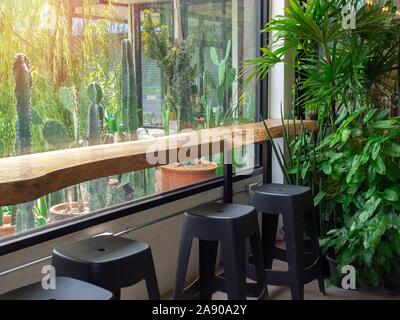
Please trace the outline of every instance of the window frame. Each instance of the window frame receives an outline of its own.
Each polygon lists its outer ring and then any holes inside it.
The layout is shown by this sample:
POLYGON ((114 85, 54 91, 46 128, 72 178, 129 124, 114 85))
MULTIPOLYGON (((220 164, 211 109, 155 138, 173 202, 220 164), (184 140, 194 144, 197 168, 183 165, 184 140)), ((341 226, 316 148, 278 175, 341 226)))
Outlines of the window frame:
MULTIPOLYGON (((232 183, 250 178, 254 176, 263 175, 263 182, 268 184, 271 180, 272 172, 271 160, 272 152, 270 142, 266 142, 261 145, 256 145, 256 154, 259 160, 259 165, 256 166, 251 175, 235 175, 231 176, 232 172, 228 165, 225 165, 224 176, 176 189, 163 193, 128 202, 112 207, 103 209, 89 214, 84 217, 78 217, 67 221, 32 229, 22 234, 16 234, 0 241, 0 256, 8 254, 76 232, 125 217, 175 201, 183 199, 202 192, 217 188, 224 187, 224 199, 232 198, 232 183)), ((256 83, 256 104, 260 113, 264 119, 268 119, 268 76, 256 83)), ((257 0, 257 29, 259 30, 263 28, 269 20, 269 0, 257 0)), ((259 48, 268 41, 268 34, 261 33, 257 40, 257 48, 259 48)), ((256 121, 260 121, 260 115, 258 115, 256 121)))

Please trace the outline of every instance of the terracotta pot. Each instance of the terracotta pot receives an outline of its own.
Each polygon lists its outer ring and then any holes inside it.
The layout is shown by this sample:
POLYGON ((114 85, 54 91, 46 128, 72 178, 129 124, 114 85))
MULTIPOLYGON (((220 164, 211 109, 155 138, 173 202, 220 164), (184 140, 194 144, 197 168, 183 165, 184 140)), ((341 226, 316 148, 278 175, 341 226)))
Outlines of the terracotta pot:
MULTIPOLYGON (((63 212, 67 207, 67 203, 61 203, 50 208, 50 212, 51 222, 55 222, 70 218, 75 217, 89 213, 88 211, 83 213, 63 213, 63 212)), ((78 202, 72 202, 72 207, 77 209, 79 205, 78 202)), ((85 208, 88 208, 88 203, 84 203, 85 208)))
POLYGON ((161 192, 162 192, 196 183, 209 179, 216 177, 216 170, 218 165, 212 162, 204 161, 202 160, 199 162, 209 167, 203 169, 195 168, 197 169, 192 169, 185 167, 180 168, 180 167, 175 168, 168 166, 161 166, 158 179, 159 188, 161 192))
POLYGON ((117 179, 109 179, 109 185, 114 187, 118 185, 119 184, 119 180, 117 179))
POLYGON ((13 234, 16 232, 16 227, 15 225, 11 225, 11 216, 9 215, 5 216, 3 216, 2 221, 3 226, 0 226, 0 238, 3 237, 13 234))
POLYGON ((6 215, 2 217, 2 224, 4 225, 8 224, 11 224, 11 215, 6 215))
POLYGON ((8 236, 14 234, 16 231, 16 227, 17 226, 8 224, 9 225, 4 225, 0 227, 0 238, 8 236))

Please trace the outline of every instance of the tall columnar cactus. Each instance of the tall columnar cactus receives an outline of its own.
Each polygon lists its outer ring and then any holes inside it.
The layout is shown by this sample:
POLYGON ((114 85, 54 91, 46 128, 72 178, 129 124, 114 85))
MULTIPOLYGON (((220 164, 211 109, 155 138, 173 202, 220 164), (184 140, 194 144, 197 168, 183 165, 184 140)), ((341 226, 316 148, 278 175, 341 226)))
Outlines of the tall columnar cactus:
MULTIPOLYGON (((92 103, 89 108, 88 117, 88 130, 89 146, 97 145, 101 143, 102 139, 103 121, 103 117, 104 115, 102 106, 100 105, 102 98, 102 91, 100 86, 95 83, 91 83, 88 88, 87 92, 88 96, 92 103)), ((89 210, 92 212, 106 207, 107 198, 105 194, 108 188, 108 177, 94 180, 88 182, 88 191, 89 195, 88 200, 89 210)))
MULTIPOLYGON (((32 81, 29 62, 26 56, 22 54, 17 54, 15 58, 13 69, 13 75, 15 83, 15 89, 17 117, 15 125, 15 149, 17 155, 21 155, 30 154, 32 147, 31 120, 31 97, 30 99, 32 81)), ((18 205, 16 220, 16 231, 19 232, 25 231, 34 227, 34 214, 33 212, 34 202, 30 202, 18 205)))
POLYGON ((136 83, 133 58, 132 47, 131 41, 128 39, 122 40, 122 75, 121 79, 122 83, 122 91, 123 113, 123 122, 126 129, 128 129, 131 139, 136 139, 136 134, 138 127, 138 113, 137 104, 136 83))
POLYGON ((103 118, 104 114, 103 109, 100 103, 102 99, 102 91, 100 86, 95 83, 91 83, 88 88, 87 93, 91 103, 88 114, 88 131, 89 145, 91 146, 96 145, 101 143, 102 138, 103 122, 103 118))

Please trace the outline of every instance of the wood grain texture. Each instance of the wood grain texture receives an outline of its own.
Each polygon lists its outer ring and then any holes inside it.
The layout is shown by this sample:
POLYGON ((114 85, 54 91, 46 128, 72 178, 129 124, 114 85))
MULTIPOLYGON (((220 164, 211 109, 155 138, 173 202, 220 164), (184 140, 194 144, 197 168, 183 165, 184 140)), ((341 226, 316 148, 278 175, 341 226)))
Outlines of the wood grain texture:
MULTIPOLYGON (((17 204, 34 200, 50 193, 75 184, 102 177, 140 170, 176 162, 178 154, 180 161, 193 159, 229 150, 253 143, 260 143, 268 140, 268 136, 262 122, 251 124, 200 130, 164 137, 145 140, 111 144, 34 154, 0 159, 0 206, 17 204), (160 162, 156 163, 154 157, 159 158, 160 162)), ((265 120, 273 138, 283 137, 282 120, 270 119, 265 120)), ((318 129, 315 121, 303 121, 307 132, 318 129)), ((296 133, 300 132, 301 128, 300 122, 296 122, 296 133)), ((289 121, 290 132, 293 133, 293 122, 289 121)))

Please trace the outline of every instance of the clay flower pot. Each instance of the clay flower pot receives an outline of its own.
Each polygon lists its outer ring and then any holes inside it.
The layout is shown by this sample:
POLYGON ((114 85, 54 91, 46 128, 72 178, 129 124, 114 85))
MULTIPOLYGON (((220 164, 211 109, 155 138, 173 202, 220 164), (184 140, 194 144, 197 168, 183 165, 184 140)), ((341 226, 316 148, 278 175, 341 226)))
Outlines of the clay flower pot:
POLYGON ((11 224, 11 215, 6 215, 2 217, 2 224, 4 225, 8 224, 11 224))
POLYGON ((0 226, 0 238, 3 237, 13 234, 16 232, 16 227, 15 225, 11 225, 11 216, 9 215, 5 216, 3 216, 2 221, 3 226, 0 226))
MULTIPOLYGON (((83 215, 89 213, 88 207, 88 203, 84 203, 85 208, 85 212, 77 212, 69 213, 71 212, 66 212, 67 208, 67 203, 62 203, 54 206, 50 208, 50 212, 51 222, 55 222, 67 219, 74 217, 76 217, 79 215, 83 215)), ((78 206, 79 206, 78 202, 72 202, 72 208, 78 211, 78 206)))
POLYGON ((178 188, 203 181, 209 179, 216 177, 216 170, 218 167, 218 165, 212 162, 201 160, 194 164, 184 165, 176 164, 172 164, 160 167, 159 175, 158 179, 160 192, 164 192, 173 189, 178 188))

